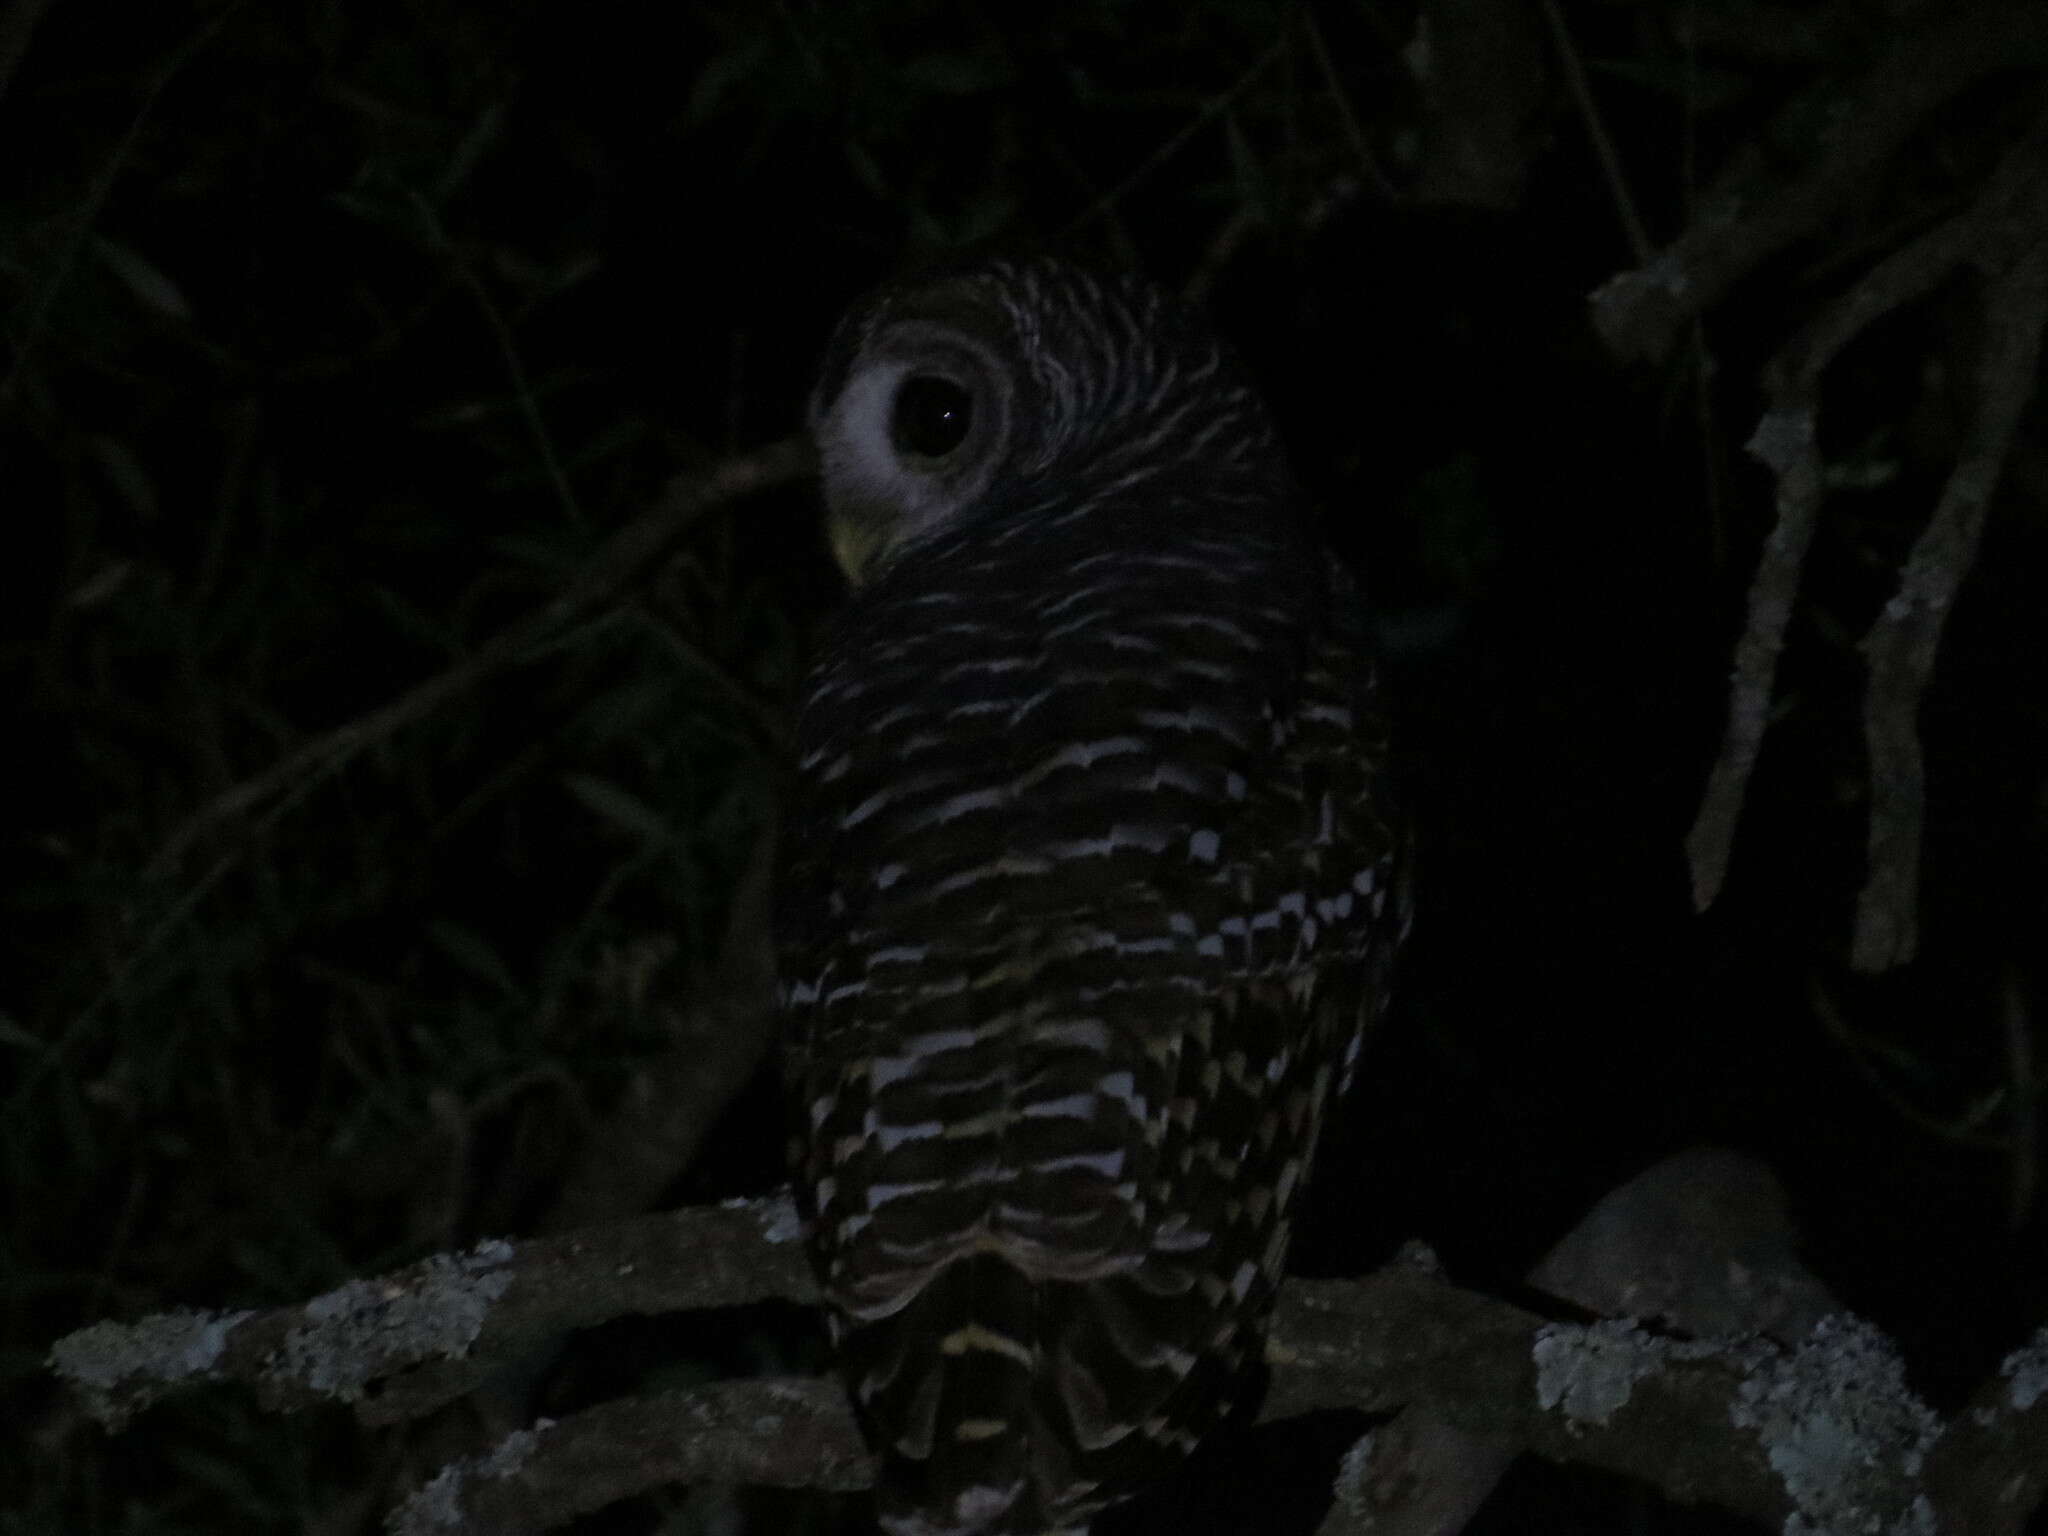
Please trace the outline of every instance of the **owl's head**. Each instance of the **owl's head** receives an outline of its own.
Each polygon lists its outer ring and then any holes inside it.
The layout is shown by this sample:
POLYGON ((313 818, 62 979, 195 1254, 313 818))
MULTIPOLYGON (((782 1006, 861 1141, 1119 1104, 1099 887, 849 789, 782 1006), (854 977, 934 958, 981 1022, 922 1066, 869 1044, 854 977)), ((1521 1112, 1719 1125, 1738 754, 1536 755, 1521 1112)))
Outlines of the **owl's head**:
POLYGON ((1129 490, 1149 475, 1284 474, 1264 410, 1229 358, 1190 312, 1141 279, 1097 274, 1053 258, 989 261, 883 289, 853 308, 832 339, 810 404, 810 425, 819 448, 832 549, 848 577, 858 586, 941 533, 973 523, 993 509, 1051 497, 1063 507, 1086 507, 1097 492, 1129 490))

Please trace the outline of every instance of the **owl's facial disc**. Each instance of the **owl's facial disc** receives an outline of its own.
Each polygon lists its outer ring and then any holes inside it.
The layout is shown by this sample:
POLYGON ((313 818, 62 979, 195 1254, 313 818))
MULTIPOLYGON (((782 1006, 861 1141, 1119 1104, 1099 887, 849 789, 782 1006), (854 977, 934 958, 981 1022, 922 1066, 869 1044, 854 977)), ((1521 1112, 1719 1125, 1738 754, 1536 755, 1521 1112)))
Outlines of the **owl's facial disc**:
POLYGON ((906 548, 946 526, 981 497, 992 481, 1008 442, 1012 382, 988 343, 960 326, 907 318, 883 327, 863 345, 835 398, 820 402, 813 425, 821 455, 830 539, 836 559, 857 586, 906 548))

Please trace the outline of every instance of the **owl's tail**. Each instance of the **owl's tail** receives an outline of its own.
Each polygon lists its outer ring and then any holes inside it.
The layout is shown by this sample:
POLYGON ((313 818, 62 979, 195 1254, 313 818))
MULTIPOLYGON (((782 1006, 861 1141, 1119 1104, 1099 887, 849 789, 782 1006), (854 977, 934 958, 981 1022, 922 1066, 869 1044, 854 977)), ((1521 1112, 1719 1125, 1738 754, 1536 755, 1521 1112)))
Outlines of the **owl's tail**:
POLYGON ((1030 1278, 996 1254, 975 1252, 941 1268, 901 1312, 853 1329, 840 1348, 868 1423, 894 1427, 894 1439, 874 1446, 881 1462, 877 1497, 881 1526, 888 1536, 1035 1536, 1061 1527, 1046 1506, 1071 1480, 1071 1469, 1046 1462, 1050 1440, 1035 1401, 1034 1380, 1039 1364, 1034 1338, 1035 1287, 1030 1278))
MULTIPOLYGON (((851 1330, 840 1346, 867 1423, 897 1426, 894 1440, 877 1442, 879 1523, 890 1536, 1082 1536, 1092 1515, 1177 1464, 1227 1401, 1232 1364, 1219 1356, 1198 1359, 1161 1339, 1151 1326, 1161 1309, 1201 1311, 1211 1328, 1216 1322, 1194 1295, 1160 1296, 1131 1274, 1071 1282, 1033 1278, 998 1254, 979 1251, 942 1268, 901 1312, 851 1330)), ((1191 1330, 1193 1316, 1175 1319, 1177 1332, 1191 1330)))

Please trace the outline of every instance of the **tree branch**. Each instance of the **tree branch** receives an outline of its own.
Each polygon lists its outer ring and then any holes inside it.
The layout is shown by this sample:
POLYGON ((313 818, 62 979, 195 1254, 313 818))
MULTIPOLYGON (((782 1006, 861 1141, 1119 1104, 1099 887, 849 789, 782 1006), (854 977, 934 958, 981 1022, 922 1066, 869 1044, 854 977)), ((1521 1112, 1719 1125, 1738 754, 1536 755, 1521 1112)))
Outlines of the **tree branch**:
MULTIPOLYGON (((2014 1355, 1964 1418, 1945 1426, 1904 1386, 1900 1362, 1876 1329, 1837 1313, 1792 1348, 1757 1337, 1696 1340, 1653 1332, 1631 1320, 1562 1323, 1451 1285, 1424 1264, 1400 1263, 1357 1281, 1288 1281, 1271 1328, 1269 1419, 1335 1406, 1383 1410, 1419 1403, 1455 1429, 1638 1478, 1680 1501, 1708 1501, 1781 1527, 1796 1514, 1817 1529, 2016 1536, 2042 1493, 2039 1452, 2048 1430, 2048 1327, 2014 1355), (1975 1488, 2018 1490, 1988 1513, 1975 1488)), ((792 1205, 781 1197, 663 1215, 519 1245, 493 1241, 291 1307, 253 1314, 170 1313, 128 1325, 101 1323, 57 1342, 50 1364, 111 1425, 164 1393, 201 1381, 246 1381, 273 1407, 342 1400, 373 1424, 420 1416, 453 1399, 535 1338, 622 1315, 814 1297, 792 1205)), ((724 1478, 785 1486, 848 1488, 864 1485, 868 1467, 837 1386, 822 1382, 741 1382, 613 1404, 516 1433, 483 1458, 452 1465, 393 1515, 395 1531, 528 1530, 676 1478, 724 1478)))
POLYGON ((451 1464, 392 1511, 385 1525, 393 1536, 443 1536, 454 1531, 513 1535, 546 1530, 626 1497, 664 1485, 704 1481, 849 1491, 872 1485, 872 1465, 838 1385, 820 1378, 726 1382, 605 1404, 557 1424, 545 1420, 505 1438, 488 1455, 451 1464))
POLYGON ((1905 563, 1897 591, 1861 644, 1869 669, 1865 716, 1871 792, 1867 874, 1858 903, 1851 961, 1857 971, 1876 972, 1911 960, 1917 945, 1917 899, 1925 787, 1917 718, 1948 616, 1976 556, 1984 521, 2023 411, 2035 393, 2048 308, 2048 138, 2048 117, 2006 163, 1972 217, 1985 238, 1973 258, 1986 280, 1980 303, 1983 355, 1963 444, 1933 515, 1905 563))
POLYGON ((559 1193, 538 1225, 550 1234, 642 1212, 656 1204, 667 1185, 688 1168, 702 1139, 757 1070, 777 1038, 770 902, 777 833, 772 825, 760 837, 736 888, 718 959, 685 1004, 667 1049, 635 1072, 605 1120, 586 1139, 559 1193))
POLYGON ((1930 292, 1966 263, 2014 277, 1995 281, 1984 300, 1987 352, 1970 434, 1932 521, 1907 565, 1899 594, 1864 644, 1872 669, 1866 712, 1872 765, 1871 870, 1859 907, 1854 963, 1877 970, 1910 956, 1919 847, 1921 778, 1915 719, 1946 611, 1973 555, 1986 504, 2032 386, 2042 328, 2029 244, 2048 223, 2048 164, 2043 158, 2046 115, 2003 160, 1974 206, 1884 259, 1780 351, 1764 371, 1771 402, 1748 446, 1776 477, 1778 522, 1757 561, 1744 632, 1737 642, 1724 740, 1686 842, 1697 910, 1714 902, 1724 882, 1737 821, 1767 726, 1778 664, 1824 492, 1825 474, 1815 436, 1822 375, 1842 349, 1876 320, 1930 292))
POLYGON ((99 1323, 60 1339, 50 1353, 52 1368, 83 1395, 88 1411, 112 1428, 171 1391, 202 1383, 246 1381, 266 1406, 289 1410, 322 1401, 352 1402, 364 1423, 388 1423, 418 1417, 461 1396, 496 1367, 542 1338, 624 1316, 739 1305, 775 1297, 811 1302, 817 1293, 799 1246, 797 1215, 786 1195, 657 1215, 517 1244, 495 1239, 373 1279, 354 1281, 301 1305, 243 1313, 172 1312, 128 1324, 99 1323))
MULTIPOLYGON (((1750 1158, 1716 1148, 1697 1148, 1667 1158, 1603 1198, 1529 1273, 1530 1286, 1598 1315, 1654 1318, 1694 1338, 1765 1335, 1781 1343, 1802 1339, 1840 1306, 1795 1257, 1796 1240, 1784 1191, 1767 1168, 1750 1158)), ((1513 1433, 1462 1430, 1416 1403, 1366 1436, 1345 1460, 1333 1505, 1319 1536, 1452 1536, 1466 1527, 1524 1446, 1513 1433)))
POLYGON ((1934 111, 1992 74, 2048 64, 2048 6, 1991 1, 1961 7, 1927 6, 1862 78, 1845 90, 1831 79, 1789 105, 1759 143, 1781 145, 1812 142, 1814 123, 1824 124, 1810 158, 1799 171, 1774 181, 1758 168, 1776 159, 1759 148, 1736 158, 1705 196, 1689 228, 1653 260, 1609 280, 1590 299, 1595 327, 1616 357, 1660 358, 1683 327, 1771 257, 1826 226, 1934 111))

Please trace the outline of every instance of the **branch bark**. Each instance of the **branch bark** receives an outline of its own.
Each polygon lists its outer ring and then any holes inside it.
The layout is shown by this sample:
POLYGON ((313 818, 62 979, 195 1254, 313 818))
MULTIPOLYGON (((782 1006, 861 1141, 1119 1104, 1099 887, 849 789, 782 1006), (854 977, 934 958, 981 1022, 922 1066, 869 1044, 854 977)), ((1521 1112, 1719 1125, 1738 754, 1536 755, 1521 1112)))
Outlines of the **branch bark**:
POLYGON ((1789 105, 1751 151, 1735 158, 1705 195, 1687 231, 1650 261, 1608 280, 1591 298, 1593 322, 1611 351, 1620 358, 1663 357, 1681 329, 1767 260, 1825 227, 1935 111, 1993 74, 2048 64, 2048 7, 1993 0, 1969 6, 1926 6, 1864 75, 1845 88, 1831 79, 1789 105), (1760 146, 1810 143, 1814 150, 1797 172, 1775 178, 1760 168, 1777 159, 1760 146))
POLYGON ((1686 841, 1696 909, 1710 906, 1724 883, 1737 821, 1768 723, 1777 667, 1824 493, 1825 473, 1816 439, 1822 376, 1841 350, 1879 318, 1927 294, 1968 265, 1986 277, 1980 304, 1985 351, 1964 445, 1933 515, 1902 572, 1899 591, 1863 643, 1871 674, 1864 708, 1871 780, 1869 863, 1857 915, 1851 963, 1868 972, 1906 962, 1914 952, 1924 781, 1916 721, 1948 612, 1975 556, 1986 510, 2037 377, 2044 320, 2044 229, 2048 229, 2048 113, 2007 154, 1972 207, 1888 256, 1780 351, 1764 372, 1771 403, 1748 447, 1776 478, 1778 521, 1757 562, 1744 632, 1737 643, 1723 743, 1686 841))
POLYGON ((1858 904, 1850 961, 1857 971, 1877 972, 1912 960, 1917 946, 1917 902, 1925 791, 1918 718, 1948 616, 1975 559, 1986 515, 2024 409, 2035 396, 2048 304, 2048 118, 2044 118, 1974 213, 1985 238, 1973 258, 1986 280, 1980 303, 1983 356, 1965 439, 1936 508, 1906 561, 1896 593, 1861 644, 1869 669, 1864 715, 1872 790, 1866 879, 1858 904))
MULTIPOLYGON (((1669 1157, 1605 1197, 1528 1275, 1531 1287, 1593 1313, 1614 1317, 1648 1317, 1694 1338, 1768 1336, 1781 1344, 1806 1338, 1839 1304, 1796 1259, 1795 1236, 1784 1192, 1768 1169, 1753 1160, 1721 1149, 1698 1148, 1669 1157)), ((1319 1536, 1455 1536, 1474 1517, 1523 1447, 1512 1433, 1463 1430, 1416 1403, 1365 1437, 1344 1460, 1334 1503, 1319 1536)))
MULTIPOLYGON (((1878 1530, 1924 1536, 2017 1536, 2042 1494, 2041 1449, 2048 1436, 2048 1327, 2012 1355, 1965 1415, 1944 1425, 1905 1387, 1899 1358, 1870 1325, 1836 1313, 1797 1343, 1673 1337, 1627 1319, 1563 1323, 1452 1285, 1425 1264, 1400 1263, 1358 1281, 1291 1281, 1284 1287, 1270 1337, 1268 1418, 1339 1406, 1381 1411, 1418 1403, 1456 1430, 1638 1478, 1680 1501, 1707 1501, 1780 1527, 1797 1515, 1817 1530, 1878 1530)), ((57 1342, 51 1365, 110 1424, 166 1393, 199 1382, 246 1381, 273 1407, 345 1400, 370 1424, 417 1417, 451 1400, 533 1339, 621 1315, 814 1296, 791 1203, 780 1197, 675 1213, 522 1244, 490 1242, 294 1306, 255 1314, 170 1313, 127 1325, 101 1323, 57 1342)), ((836 1384, 740 1382, 604 1405, 558 1424, 539 1423, 439 1475, 393 1515, 394 1531, 527 1530, 677 1478, 725 1477, 792 1487, 863 1487, 868 1467, 836 1384)))

